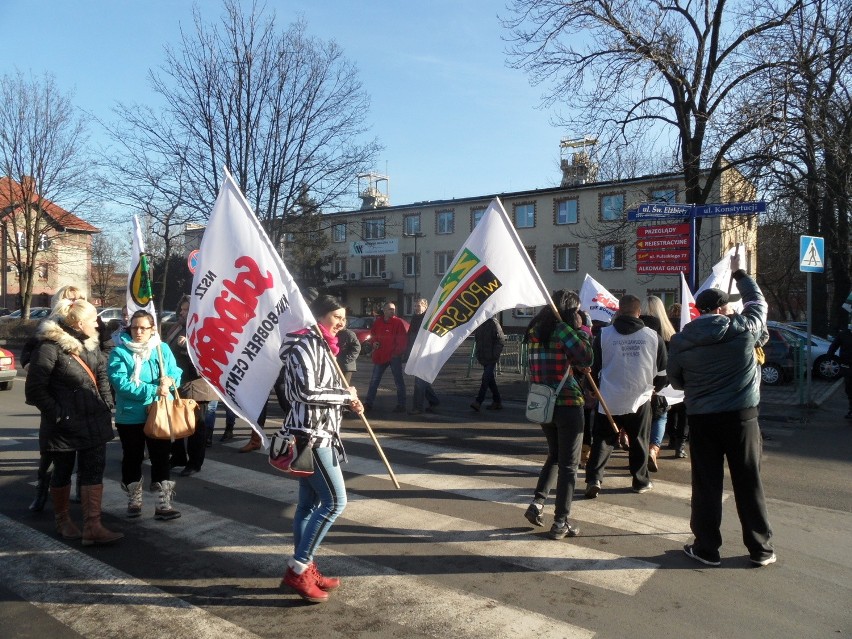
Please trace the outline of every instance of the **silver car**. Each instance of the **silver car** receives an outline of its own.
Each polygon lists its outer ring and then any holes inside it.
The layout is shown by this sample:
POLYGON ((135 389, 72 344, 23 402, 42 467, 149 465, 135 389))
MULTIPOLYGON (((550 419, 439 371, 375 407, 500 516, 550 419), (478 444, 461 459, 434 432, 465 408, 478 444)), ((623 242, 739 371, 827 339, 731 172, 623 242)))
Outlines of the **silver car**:
MULTIPOLYGON (((812 368, 813 375, 828 380, 838 379, 841 375, 841 370, 839 358, 828 354, 831 341, 812 335, 811 334, 809 362, 812 368)), ((769 321, 767 325, 779 330, 789 342, 801 344, 803 354, 807 351, 807 332, 784 323, 769 321)))

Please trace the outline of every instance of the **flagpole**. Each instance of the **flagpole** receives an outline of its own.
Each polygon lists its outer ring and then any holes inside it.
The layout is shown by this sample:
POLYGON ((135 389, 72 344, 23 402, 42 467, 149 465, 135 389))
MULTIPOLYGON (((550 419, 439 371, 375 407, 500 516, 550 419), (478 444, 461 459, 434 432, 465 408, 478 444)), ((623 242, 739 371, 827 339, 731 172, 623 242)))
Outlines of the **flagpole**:
MULTIPOLYGON (((401 487, 386 457, 380 444, 367 420, 364 411, 359 415, 380 457, 384 464, 395 487, 399 490, 401 487)), ((312 328, 329 350, 331 358, 335 365, 336 370, 341 380, 345 382, 345 377, 338 361, 331 352, 329 347, 317 325, 314 325, 312 328)))

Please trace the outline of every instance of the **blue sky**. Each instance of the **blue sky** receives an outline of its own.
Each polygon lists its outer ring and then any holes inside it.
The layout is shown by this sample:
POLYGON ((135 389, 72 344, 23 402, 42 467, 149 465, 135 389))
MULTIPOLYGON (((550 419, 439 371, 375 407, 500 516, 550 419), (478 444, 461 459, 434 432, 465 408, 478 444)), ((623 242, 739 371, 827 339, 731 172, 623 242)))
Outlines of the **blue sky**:
MULTIPOLYGON (((312 35, 336 41, 360 70, 360 77, 373 102, 368 120, 385 148, 373 170, 389 175, 392 205, 530 189, 559 185, 559 138, 584 134, 580 131, 563 131, 551 125, 549 112, 538 108, 542 89, 530 86, 523 72, 506 67, 504 32, 496 14, 504 8, 500 0, 452 0, 361 2, 338 0, 266 0, 282 28, 302 14, 312 35)), ((154 103, 146 72, 162 64, 164 44, 178 44, 180 28, 192 31, 192 1, 173 0, 0 0, 4 55, 0 65, 0 74, 18 69, 38 75, 50 71, 63 91, 73 91, 76 106, 107 119, 115 102, 154 103)), ((223 12, 220 1, 199 0, 204 22, 217 21, 223 12)))

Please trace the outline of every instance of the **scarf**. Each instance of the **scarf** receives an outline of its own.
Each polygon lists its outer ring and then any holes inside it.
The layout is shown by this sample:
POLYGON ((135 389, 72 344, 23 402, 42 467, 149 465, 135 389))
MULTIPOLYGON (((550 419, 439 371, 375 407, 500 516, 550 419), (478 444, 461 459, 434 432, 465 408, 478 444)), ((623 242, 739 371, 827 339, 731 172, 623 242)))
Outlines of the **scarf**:
POLYGON ((336 357, 340 350, 338 343, 338 339, 337 335, 332 335, 330 331, 322 324, 317 324, 320 330, 333 355, 336 357))
POLYGON ((153 350, 162 343, 157 333, 153 333, 151 337, 147 342, 141 343, 134 342, 130 340, 125 341, 124 344, 133 355, 134 369, 130 379, 138 387, 141 383, 140 375, 142 364, 150 359, 153 350))

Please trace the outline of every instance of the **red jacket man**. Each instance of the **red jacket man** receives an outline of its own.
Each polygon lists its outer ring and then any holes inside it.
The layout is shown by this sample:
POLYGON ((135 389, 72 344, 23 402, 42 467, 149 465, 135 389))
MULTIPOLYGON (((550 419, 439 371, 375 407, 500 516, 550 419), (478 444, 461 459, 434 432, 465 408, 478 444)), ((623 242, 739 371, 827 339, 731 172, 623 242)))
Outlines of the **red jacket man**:
POLYGON ((373 346, 372 359, 374 366, 368 392, 364 402, 365 410, 371 410, 377 393, 379 384, 386 369, 390 365, 397 389, 397 404, 393 412, 405 412, 406 396, 405 384, 402 372, 402 357, 407 348, 407 330, 402 320, 396 316, 396 305, 392 302, 387 302, 383 308, 383 315, 375 319, 371 331, 373 338, 373 346))

